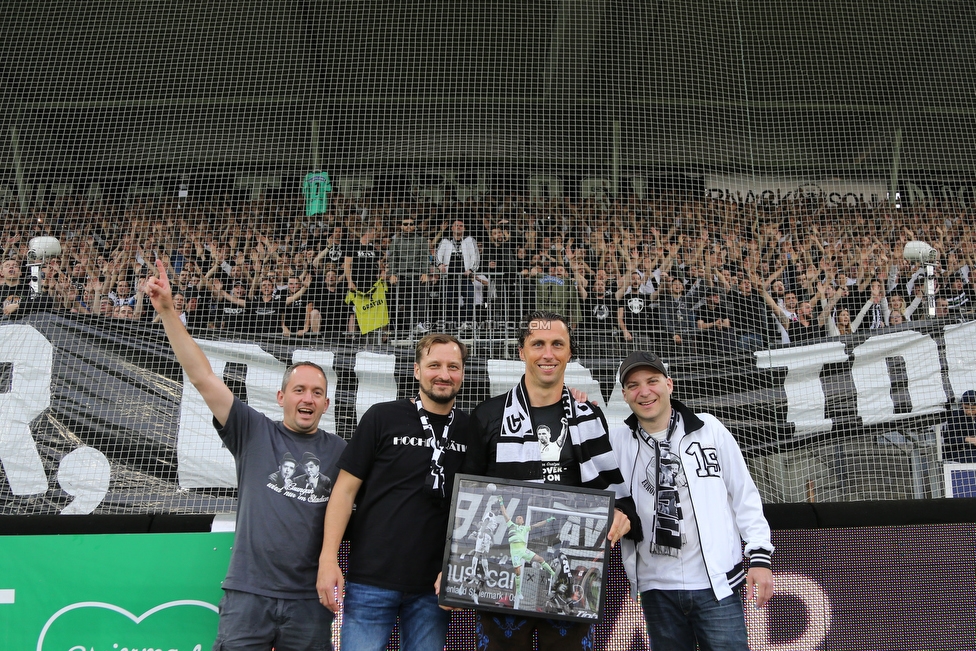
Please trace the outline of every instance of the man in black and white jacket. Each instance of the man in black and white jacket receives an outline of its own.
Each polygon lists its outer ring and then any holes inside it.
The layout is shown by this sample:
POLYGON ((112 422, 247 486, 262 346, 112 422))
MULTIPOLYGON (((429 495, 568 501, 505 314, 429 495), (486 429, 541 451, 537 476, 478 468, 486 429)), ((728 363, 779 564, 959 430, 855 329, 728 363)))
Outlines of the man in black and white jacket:
POLYGON ((719 420, 707 413, 696 414, 671 396, 674 384, 663 361, 656 354, 638 351, 630 354, 620 365, 619 376, 625 401, 634 413, 610 433, 614 454, 630 488, 646 534, 642 542, 623 541, 620 554, 634 594, 639 596, 652 648, 679 651, 693 651, 697 648, 748 651, 741 588, 746 587, 745 601, 760 608, 773 596, 773 576, 770 568, 773 547, 761 500, 735 439, 719 420), (743 568, 743 540, 750 567, 743 568))

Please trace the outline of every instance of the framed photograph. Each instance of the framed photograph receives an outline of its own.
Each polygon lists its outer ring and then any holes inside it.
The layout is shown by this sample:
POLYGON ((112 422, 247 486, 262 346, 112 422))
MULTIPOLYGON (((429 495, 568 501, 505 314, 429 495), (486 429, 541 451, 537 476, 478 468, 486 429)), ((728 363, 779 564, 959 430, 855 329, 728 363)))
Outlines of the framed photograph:
POLYGON ((614 497, 611 492, 538 483, 463 475, 455 478, 451 512, 453 527, 447 534, 440 597, 441 605, 539 617, 596 623, 602 619, 605 597, 605 581, 608 552, 607 536, 612 520, 614 497))

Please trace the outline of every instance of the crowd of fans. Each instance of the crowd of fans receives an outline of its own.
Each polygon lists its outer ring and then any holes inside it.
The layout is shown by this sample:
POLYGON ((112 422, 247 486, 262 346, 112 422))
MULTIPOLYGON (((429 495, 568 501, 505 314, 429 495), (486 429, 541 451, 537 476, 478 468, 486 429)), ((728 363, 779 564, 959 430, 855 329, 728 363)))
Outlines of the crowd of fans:
POLYGON ((242 202, 221 198, 192 204, 146 199, 121 209, 69 196, 23 214, 9 206, 2 214, 0 301, 7 321, 39 309, 152 324, 156 316, 142 289, 156 259, 162 260, 174 281, 177 304, 188 329, 217 331, 218 336, 357 337, 361 329, 348 298, 385 280, 391 324, 381 331, 395 341, 433 329, 453 330, 484 338, 529 309, 548 309, 567 314, 582 335, 601 341, 650 347, 669 355, 706 350, 723 353, 849 334, 862 329, 888 328, 929 317, 924 267, 902 258, 906 241, 924 240, 937 249, 935 318, 961 320, 973 318, 974 298, 971 270, 976 262, 976 239, 971 211, 953 207, 831 206, 813 200, 764 206, 666 195, 610 201, 567 199, 532 200, 513 194, 456 202, 392 201, 334 196, 326 214, 306 217, 300 197, 242 202), (27 241, 42 234, 59 238, 63 253, 39 266, 38 291, 31 291, 27 241))

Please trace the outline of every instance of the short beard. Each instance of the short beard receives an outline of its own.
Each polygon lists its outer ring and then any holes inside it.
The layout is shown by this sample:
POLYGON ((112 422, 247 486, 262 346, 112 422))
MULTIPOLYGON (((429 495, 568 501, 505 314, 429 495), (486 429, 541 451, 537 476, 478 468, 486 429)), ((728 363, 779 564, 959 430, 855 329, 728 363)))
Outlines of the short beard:
POLYGON ((428 398, 434 402, 440 404, 448 404, 455 400, 458 391, 454 391, 447 396, 441 396, 435 395, 421 388, 421 393, 428 398))

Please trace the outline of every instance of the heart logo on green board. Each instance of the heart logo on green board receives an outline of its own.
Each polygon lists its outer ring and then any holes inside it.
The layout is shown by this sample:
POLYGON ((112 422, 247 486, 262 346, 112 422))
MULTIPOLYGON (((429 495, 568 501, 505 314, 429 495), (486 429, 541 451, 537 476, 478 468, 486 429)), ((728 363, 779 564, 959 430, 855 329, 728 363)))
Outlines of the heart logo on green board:
POLYGON ((140 615, 136 615, 121 607, 103 602, 80 602, 66 606, 53 614, 45 624, 38 639, 36 651, 203 651, 211 646, 213 632, 216 628, 217 607, 211 603, 195 600, 176 600, 153 607, 140 615), (207 631, 211 638, 205 638, 207 631))

